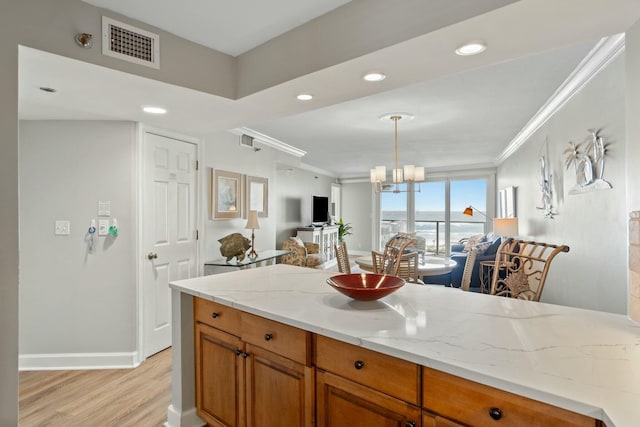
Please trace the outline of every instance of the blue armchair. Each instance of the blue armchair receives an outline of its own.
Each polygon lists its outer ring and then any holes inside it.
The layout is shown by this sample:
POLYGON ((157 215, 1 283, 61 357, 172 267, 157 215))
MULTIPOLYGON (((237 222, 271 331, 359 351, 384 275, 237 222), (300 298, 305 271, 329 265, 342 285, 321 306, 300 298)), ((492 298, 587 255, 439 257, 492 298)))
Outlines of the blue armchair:
POLYGON ((480 263, 483 261, 494 261, 498 249, 502 241, 501 236, 490 233, 486 235, 479 235, 464 239, 457 244, 451 246, 451 259, 456 261, 456 265, 450 274, 438 276, 432 276, 425 278, 428 283, 448 285, 460 288, 468 251, 471 247, 475 247, 479 251, 472 269, 470 289, 475 290, 479 290, 481 285, 480 278, 480 263))

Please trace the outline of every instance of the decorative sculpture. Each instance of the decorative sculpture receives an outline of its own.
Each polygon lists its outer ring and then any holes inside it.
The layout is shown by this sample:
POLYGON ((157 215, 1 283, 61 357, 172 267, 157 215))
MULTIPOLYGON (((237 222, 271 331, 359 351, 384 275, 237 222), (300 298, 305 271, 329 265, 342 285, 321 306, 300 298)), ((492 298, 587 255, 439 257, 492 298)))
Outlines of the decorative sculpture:
POLYGON ((554 213, 552 203, 553 198, 552 195, 552 175, 548 168, 546 159, 543 154, 539 159, 540 164, 539 177, 539 184, 541 189, 542 195, 542 207, 536 207, 536 208, 544 211, 545 218, 553 218, 554 213))
POLYGON ((228 263, 233 257, 237 257, 238 262, 242 261, 245 257, 246 251, 251 247, 250 240, 239 233, 232 233, 218 240, 221 244, 220 251, 228 263))
POLYGON ((569 142, 569 147, 563 151, 566 155, 565 164, 567 170, 573 165, 576 176, 576 185, 567 192, 572 195, 591 191, 611 189, 611 184, 603 179, 604 169, 604 163, 607 145, 604 142, 603 137, 599 135, 600 130, 589 129, 590 137, 586 144, 584 152, 580 152, 582 143, 576 144, 569 142))

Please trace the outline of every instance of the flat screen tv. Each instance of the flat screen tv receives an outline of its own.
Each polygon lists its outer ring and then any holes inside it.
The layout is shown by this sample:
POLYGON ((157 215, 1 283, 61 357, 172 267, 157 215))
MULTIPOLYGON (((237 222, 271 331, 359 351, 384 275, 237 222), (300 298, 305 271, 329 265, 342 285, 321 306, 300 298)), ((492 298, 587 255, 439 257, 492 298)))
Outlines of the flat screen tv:
POLYGON ((329 214, 329 198, 325 196, 312 196, 312 225, 322 225, 327 223, 329 214))

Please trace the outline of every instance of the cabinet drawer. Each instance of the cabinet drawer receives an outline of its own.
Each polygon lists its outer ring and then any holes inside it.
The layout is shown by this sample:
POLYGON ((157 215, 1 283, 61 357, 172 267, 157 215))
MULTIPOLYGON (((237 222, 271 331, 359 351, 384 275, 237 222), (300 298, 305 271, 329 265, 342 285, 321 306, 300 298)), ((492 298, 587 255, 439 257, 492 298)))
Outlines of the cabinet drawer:
POLYGON ((224 331, 236 336, 240 336, 240 312, 237 310, 227 306, 197 297, 194 300, 194 305, 195 319, 196 321, 224 331))
POLYGON ((592 418, 540 402, 428 368, 423 367, 423 407, 443 416, 461 423, 470 425, 521 426, 596 426, 596 420, 592 418))
POLYGON ((265 349, 310 367, 311 363, 311 333, 305 331, 300 329, 254 315, 243 312, 241 314, 242 318, 241 337, 244 341, 265 349))
POLYGON ((413 363, 409 362, 356 346, 318 335, 316 335, 316 364, 317 368, 332 372, 346 378, 374 389, 419 406, 419 373, 420 367, 413 363))

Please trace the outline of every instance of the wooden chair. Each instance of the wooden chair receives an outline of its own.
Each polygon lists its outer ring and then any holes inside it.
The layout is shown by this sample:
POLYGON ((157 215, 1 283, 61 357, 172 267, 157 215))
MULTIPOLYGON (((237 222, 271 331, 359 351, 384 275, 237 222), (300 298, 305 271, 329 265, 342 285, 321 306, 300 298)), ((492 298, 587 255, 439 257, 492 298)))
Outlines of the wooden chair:
POLYGON ((346 274, 351 274, 350 262, 349 261, 346 244, 345 242, 337 242, 334 246, 337 263, 338 268, 339 272, 346 274))
POLYGON ((395 275, 402 278, 407 282, 411 283, 424 284, 419 275, 418 269, 419 261, 419 252, 409 252, 401 255, 397 262, 396 268, 395 275))
POLYGON ((460 288, 465 291, 469 291, 471 280, 472 273, 477 255, 478 254, 477 249, 473 248, 468 252, 461 280, 461 284, 460 288))
POLYGON ((381 274, 389 274, 394 275, 397 270, 397 263, 399 256, 403 254, 405 249, 409 246, 416 243, 415 238, 405 233, 397 233, 386 242, 385 247, 382 253, 377 251, 372 251, 372 257, 374 273, 381 274))
POLYGON ((569 252, 569 247, 565 245, 560 246, 539 242, 519 240, 510 238, 505 240, 498 249, 492 278, 490 294, 534 301, 539 301, 552 260, 559 252, 569 252))

